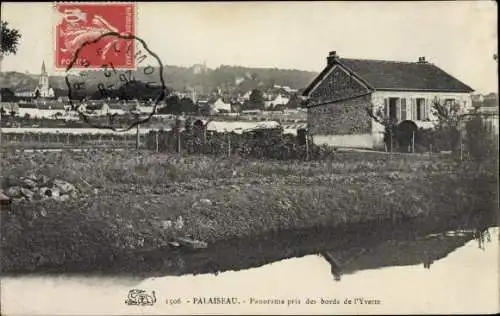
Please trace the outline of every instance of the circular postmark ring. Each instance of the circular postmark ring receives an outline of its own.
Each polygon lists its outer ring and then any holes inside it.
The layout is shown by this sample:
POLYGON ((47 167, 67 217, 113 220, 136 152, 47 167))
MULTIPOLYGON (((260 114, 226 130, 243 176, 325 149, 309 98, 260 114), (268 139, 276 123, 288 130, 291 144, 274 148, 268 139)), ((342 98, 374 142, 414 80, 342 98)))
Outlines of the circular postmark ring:
MULTIPOLYGON (((104 129, 110 129, 116 132, 125 132, 140 124, 142 124, 150 120, 157 111, 158 105, 166 97, 167 91, 163 74, 164 68, 160 58, 155 53, 150 50, 145 41, 134 35, 127 35, 116 32, 107 32, 92 40, 85 41, 75 52, 70 62, 66 68, 66 73, 65 80, 68 90, 68 100, 71 110, 75 111, 81 119, 92 127, 104 129), (137 119, 124 128, 118 128, 111 125, 100 125, 92 122, 88 114, 81 110, 73 101, 73 93, 75 86, 71 84, 69 77, 69 71, 72 70, 82 50, 88 46, 97 43, 105 37, 115 37, 127 40, 131 40, 139 42, 142 46, 158 64, 158 73, 161 92, 152 104, 152 110, 146 117, 142 118, 138 114, 137 119)), ((144 73, 148 75, 152 73, 155 69, 151 66, 144 67, 144 73)), ((90 70, 88 61, 86 62, 84 57, 83 68, 90 70)), ((96 71, 103 69, 100 66, 96 71)))

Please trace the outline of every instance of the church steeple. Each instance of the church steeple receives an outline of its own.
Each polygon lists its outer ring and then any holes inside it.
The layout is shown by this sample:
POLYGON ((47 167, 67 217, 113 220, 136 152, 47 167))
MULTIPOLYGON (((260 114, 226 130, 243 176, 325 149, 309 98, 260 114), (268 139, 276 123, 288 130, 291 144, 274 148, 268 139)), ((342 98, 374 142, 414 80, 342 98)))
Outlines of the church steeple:
POLYGON ((42 61, 41 74, 42 75, 47 75, 46 69, 44 61, 42 61))
POLYGON ((44 61, 42 61, 41 72, 40 78, 39 79, 39 83, 37 89, 36 89, 41 97, 53 97, 53 92, 49 85, 49 77, 47 73, 46 68, 44 61))

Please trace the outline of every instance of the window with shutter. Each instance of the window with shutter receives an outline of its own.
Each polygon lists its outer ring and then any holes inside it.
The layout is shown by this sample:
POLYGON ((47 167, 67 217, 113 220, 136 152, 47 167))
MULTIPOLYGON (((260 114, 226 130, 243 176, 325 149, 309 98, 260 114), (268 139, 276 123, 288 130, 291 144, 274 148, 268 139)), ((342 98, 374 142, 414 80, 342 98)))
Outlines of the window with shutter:
POLYGON ((416 116, 416 120, 424 120, 425 106, 426 100, 423 98, 417 98, 416 101, 416 110, 415 108, 416 116))
POLYGON ((389 116, 389 100, 390 99, 386 98, 384 100, 384 116, 387 116, 385 117, 389 116))
POLYGON ((406 120, 407 118, 407 109, 406 100, 407 99, 403 98, 401 100, 401 120, 406 120))
POLYGON ((417 115, 416 112, 416 100, 415 98, 411 98, 411 111, 407 111, 410 113, 411 113, 411 118, 412 120, 416 120, 417 115))
POLYGON ((431 100, 426 100, 424 103, 424 105, 422 117, 423 120, 427 120, 429 117, 429 113, 431 106, 431 100))
POLYGON ((400 102, 399 98, 389 98, 389 103, 388 101, 389 106, 388 115, 391 119, 398 119, 400 116, 400 102))

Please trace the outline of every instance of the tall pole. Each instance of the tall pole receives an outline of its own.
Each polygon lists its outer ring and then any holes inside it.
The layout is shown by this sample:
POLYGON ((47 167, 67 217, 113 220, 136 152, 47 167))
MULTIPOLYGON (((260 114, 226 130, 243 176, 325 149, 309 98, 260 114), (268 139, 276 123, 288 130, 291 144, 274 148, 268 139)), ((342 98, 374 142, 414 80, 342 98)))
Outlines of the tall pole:
POLYGON ((415 131, 413 131, 412 136, 412 151, 414 154, 415 150, 415 131))
POLYGON ((306 137, 305 141, 306 145, 306 161, 309 161, 309 130, 307 130, 306 133, 306 137))
POLYGON ((137 124, 136 129, 136 150, 139 150, 140 142, 139 128, 139 124, 137 124))
POLYGON ((156 148, 156 152, 159 152, 159 131, 155 131, 155 138, 156 148))

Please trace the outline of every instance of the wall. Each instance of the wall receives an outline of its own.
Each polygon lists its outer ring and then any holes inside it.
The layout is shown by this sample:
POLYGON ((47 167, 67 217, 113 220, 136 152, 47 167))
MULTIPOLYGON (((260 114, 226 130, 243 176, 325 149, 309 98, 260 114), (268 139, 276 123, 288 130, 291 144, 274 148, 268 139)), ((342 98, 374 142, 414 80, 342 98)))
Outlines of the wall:
POLYGON ((370 104, 370 95, 364 96, 342 101, 328 103, 308 108, 308 124, 310 131, 313 135, 342 135, 365 134, 370 133, 372 129, 371 119, 368 114, 366 109, 370 104))
POLYGON ((317 145, 326 145, 334 147, 340 147, 363 148, 372 148, 378 144, 379 140, 373 135, 369 133, 367 134, 343 135, 313 135, 313 143, 317 145))
POLYGON ((347 72, 339 65, 335 65, 325 77, 313 88, 309 94, 311 104, 323 103, 333 101, 364 95, 370 92, 368 88, 354 77, 347 72))
POLYGON ((350 74, 339 65, 335 65, 311 91, 309 94, 310 104, 308 111, 307 119, 310 132, 313 136, 313 142, 320 144, 326 144, 334 146, 361 147, 372 147, 373 143, 373 138, 371 134, 372 126, 371 119, 367 112, 371 100, 370 91, 364 84, 350 74))
MULTIPOLYGON (((456 99, 462 106, 463 111, 467 112, 472 109, 472 98, 470 93, 455 93, 433 92, 417 92, 395 91, 377 91, 372 94, 372 102, 374 106, 373 110, 375 114, 379 108, 384 108, 384 99, 389 97, 402 98, 407 98, 407 119, 414 121, 419 127, 426 128, 432 128, 436 121, 436 117, 433 116, 431 110, 434 99, 438 98, 443 104, 445 99, 456 99), (426 99, 426 108, 429 119, 429 121, 417 121, 412 108, 411 110, 411 99, 415 99, 418 98, 422 98, 426 99)), ((372 133, 380 133, 384 129, 382 125, 378 123, 374 123, 372 126, 372 133)))

